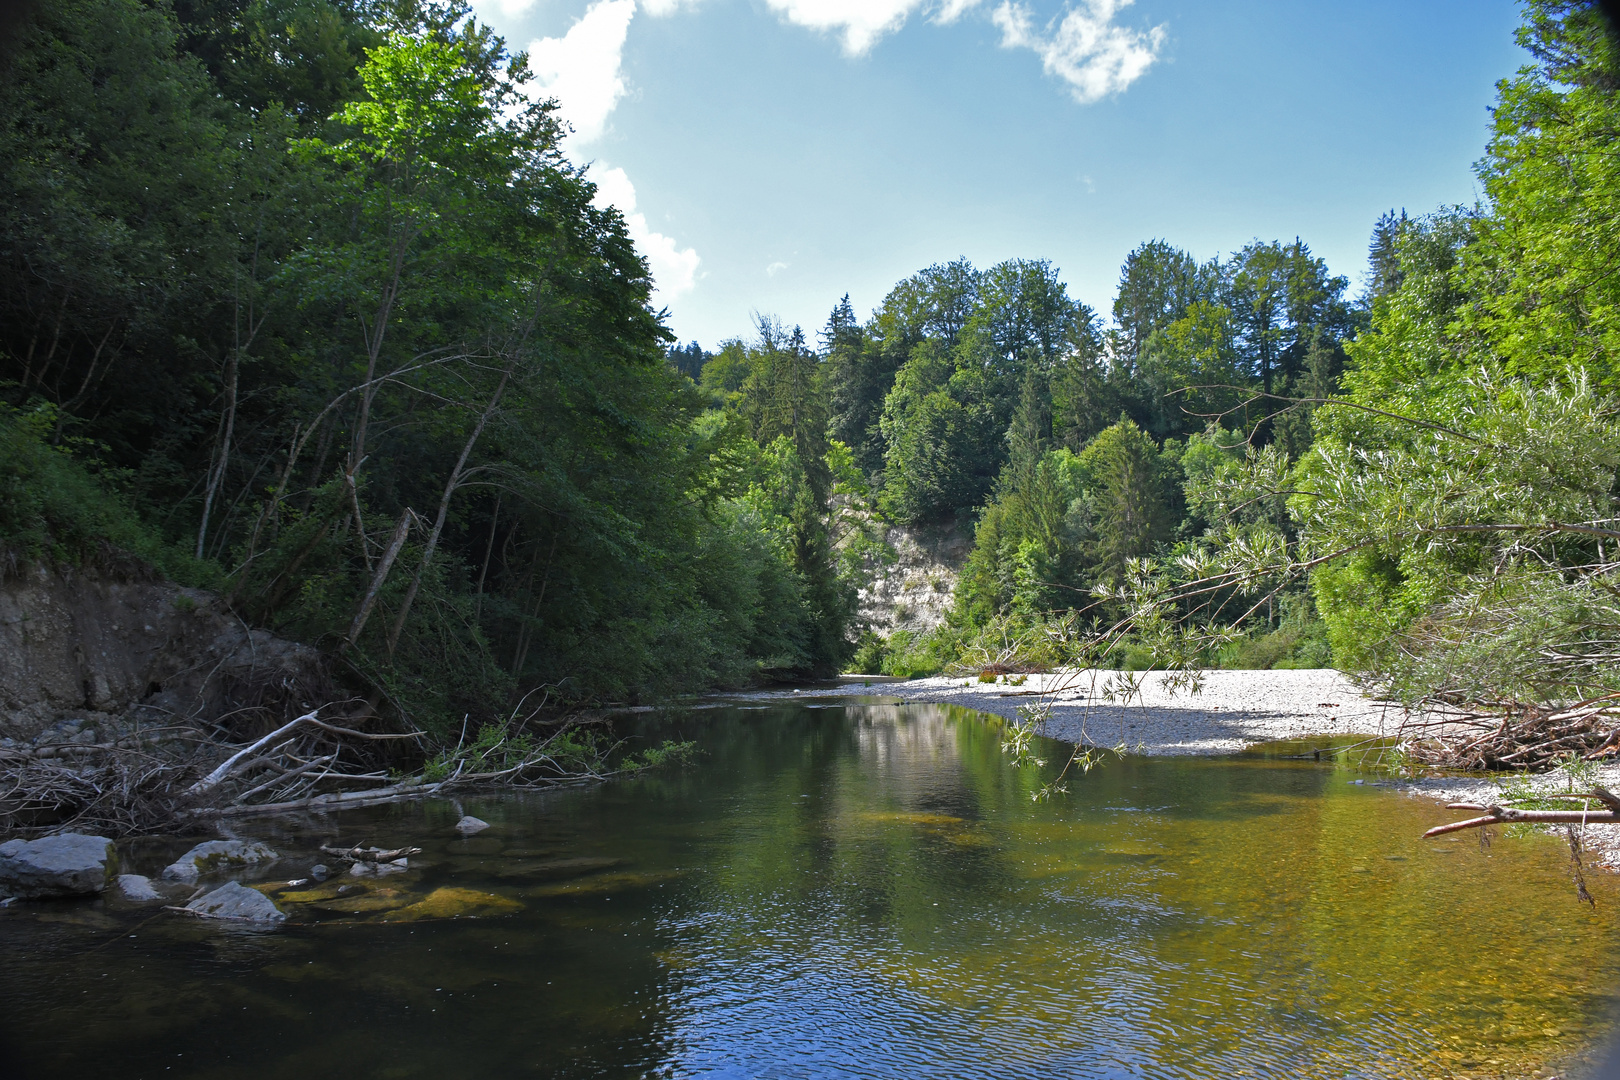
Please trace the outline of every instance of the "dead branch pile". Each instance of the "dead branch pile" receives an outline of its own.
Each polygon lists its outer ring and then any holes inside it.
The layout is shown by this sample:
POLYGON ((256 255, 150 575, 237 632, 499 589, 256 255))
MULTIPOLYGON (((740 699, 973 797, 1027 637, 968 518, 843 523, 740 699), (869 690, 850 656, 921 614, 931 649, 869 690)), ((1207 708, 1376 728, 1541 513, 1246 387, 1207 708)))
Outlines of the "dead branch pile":
POLYGON ((189 724, 137 729, 113 741, 0 748, 0 831, 30 833, 71 829, 115 836, 167 827, 184 820, 354 808, 485 786, 528 786, 611 775, 601 764, 609 747, 605 741, 577 734, 588 721, 576 717, 541 726, 533 714, 485 731, 469 745, 465 736, 456 747, 432 755, 423 734, 363 730, 376 715, 364 712, 358 721, 345 716, 340 705, 317 708, 245 742, 189 724))
POLYGON ((1410 761, 1420 765, 1467 770, 1546 770, 1573 758, 1590 761, 1620 754, 1620 695, 1610 695, 1562 707, 1510 703, 1479 710, 1447 709, 1422 722, 1413 722, 1404 729, 1405 749, 1410 761))

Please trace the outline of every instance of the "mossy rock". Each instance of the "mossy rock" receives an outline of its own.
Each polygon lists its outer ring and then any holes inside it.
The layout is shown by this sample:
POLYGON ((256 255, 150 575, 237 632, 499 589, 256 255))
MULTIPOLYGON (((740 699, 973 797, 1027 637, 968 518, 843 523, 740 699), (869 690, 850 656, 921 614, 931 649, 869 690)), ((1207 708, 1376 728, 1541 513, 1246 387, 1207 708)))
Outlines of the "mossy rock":
POLYGON ((599 872, 622 864, 622 859, 595 857, 538 860, 516 860, 504 861, 486 867, 501 877, 575 877, 599 872))
POLYGON ((357 914, 392 911, 407 907, 417 898, 417 894, 408 893, 397 889, 383 888, 359 895, 315 902, 308 905, 315 910, 348 914, 357 914))
MULTIPOLYGON (((310 888, 301 888, 279 893, 275 897, 280 903, 295 904, 308 904, 360 895, 370 891, 373 886, 357 883, 350 879, 338 879, 310 888)), ((287 888, 288 883, 283 882, 271 885, 255 886, 268 893, 274 893, 278 889, 287 888)))
POLYGON ((405 922, 435 919, 485 917, 511 914, 524 909, 524 904, 510 898, 460 887, 440 887, 416 903, 389 912, 382 916, 382 922, 405 922))
POLYGON ((964 819, 960 817, 936 813, 891 811, 862 812, 859 816, 861 820, 873 822, 907 824, 938 828, 964 825, 964 819))
POLYGON ((624 873, 600 875, 527 890, 523 895, 539 898, 592 895, 596 894, 625 892, 654 887, 679 876, 679 871, 652 873, 624 873))

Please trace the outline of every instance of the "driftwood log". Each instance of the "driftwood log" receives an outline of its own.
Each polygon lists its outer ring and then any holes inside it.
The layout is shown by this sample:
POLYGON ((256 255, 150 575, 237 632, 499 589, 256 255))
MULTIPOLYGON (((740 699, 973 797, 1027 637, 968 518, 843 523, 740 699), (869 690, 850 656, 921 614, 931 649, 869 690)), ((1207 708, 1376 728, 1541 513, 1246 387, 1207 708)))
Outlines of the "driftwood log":
POLYGON ((1533 797, 1538 801, 1578 801, 1583 803, 1583 809, 1559 810, 1531 810, 1473 803, 1449 803, 1447 809, 1483 812, 1478 816, 1429 829, 1422 835, 1426 838, 1497 824, 1516 823, 1543 824, 1601 824, 1620 823, 1620 798, 1604 788, 1596 787, 1591 793, 1584 795, 1550 795, 1533 797), (1599 803, 1604 809, 1586 809, 1584 803, 1599 803))

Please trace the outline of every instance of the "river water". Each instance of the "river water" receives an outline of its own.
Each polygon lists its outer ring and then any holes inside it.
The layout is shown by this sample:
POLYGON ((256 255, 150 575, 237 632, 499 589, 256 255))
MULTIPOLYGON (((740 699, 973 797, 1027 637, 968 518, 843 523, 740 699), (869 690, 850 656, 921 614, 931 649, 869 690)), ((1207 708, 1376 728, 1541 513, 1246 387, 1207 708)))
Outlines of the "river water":
MULTIPOLYGON (((1581 1064, 1603 1032, 1620 986, 1620 891, 1611 875, 1588 874, 1595 910, 1574 900, 1567 848, 1547 836, 1419 838, 1449 813, 1344 765, 1286 758, 1279 750, 1229 758, 1109 760, 1044 804, 1031 801, 1066 749, 1049 743, 1049 764, 1015 767, 999 749, 996 718, 942 706, 844 704, 696 710, 644 721, 641 736, 693 738, 702 751, 690 765, 606 785, 465 802, 493 828, 459 840, 449 803, 412 804, 243 830, 285 853, 265 882, 293 876, 318 859, 320 842, 423 846, 409 873, 347 889, 271 888, 293 918, 270 933, 189 920, 107 900, 13 906, 0 914, 0 1061, 20 1077, 324 1077, 435 1078, 650 1076, 803 1077, 1497 1077, 1581 1064)), ((136 847, 129 869, 153 873, 188 844, 174 839, 136 847)))

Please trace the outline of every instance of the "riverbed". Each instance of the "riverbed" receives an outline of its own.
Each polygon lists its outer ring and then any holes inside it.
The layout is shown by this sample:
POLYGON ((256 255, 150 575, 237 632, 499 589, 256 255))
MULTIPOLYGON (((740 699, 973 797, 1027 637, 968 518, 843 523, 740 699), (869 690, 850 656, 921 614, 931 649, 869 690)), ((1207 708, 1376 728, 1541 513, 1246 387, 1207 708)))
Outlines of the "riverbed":
MULTIPOLYGON (((953 706, 829 701, 765 702, 638 717, 636 739, 691 738, 700 748, 692 764, 606 785, 466 801, 408 804, 238 829, 283 853, 260 883, 291 916, 275 931, 193 921, 113 899, 13 906, 0 913, 0 1026, 13 1075, 226 1078, 321 1076, 457 1078, 626 1076, 1119 1077, 1517 1077, 1580 1074, 1607 1025, 1620 985, 1620 880, 1593 874, 1594 909, 1574 901, 1566 850, 1550 836, 1419 838, 1448 812, 1340 759, 1313 760, 1298 743, 1227 756, 1110 758, 1045 803, 1030 797, 1052 778, 1068 747, 1044 743, 1045 765, 1016 766, 999 748, 999 719, 953 706), (338 892, 279 884, 324 858, 319 844, 420 845, 407 872, 338 892), (451 829, 462 810, 492 825, 466 840, 451 829)), ((151 874, 192 841, 158 838, 131 849, 126 869, 151 874)))

